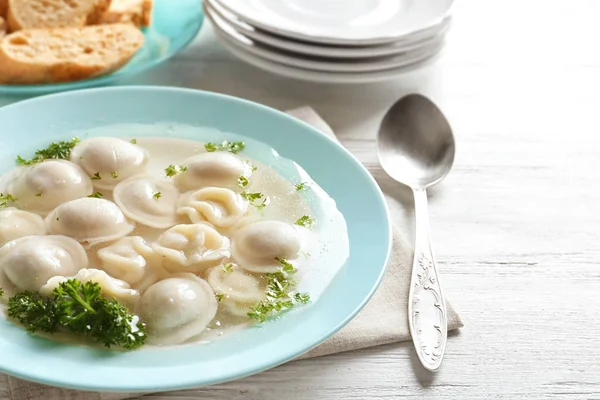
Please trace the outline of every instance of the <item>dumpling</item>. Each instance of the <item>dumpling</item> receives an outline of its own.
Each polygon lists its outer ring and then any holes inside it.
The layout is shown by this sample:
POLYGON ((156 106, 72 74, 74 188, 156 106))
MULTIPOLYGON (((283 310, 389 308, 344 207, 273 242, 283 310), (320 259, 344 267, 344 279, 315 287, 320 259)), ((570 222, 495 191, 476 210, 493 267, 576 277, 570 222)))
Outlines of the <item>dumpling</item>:
POLYGON ((94 282, 98 283, 102 291, 103 296, 110 299, 114 298, 124 304, 129 306, 135 303, 141 297, 138 291, 131 289, 128 283, 112 277, 102 270, 94 269, 81 269, 73 276, 56 276, 49 279, 45 285, 40 288, 39 293, 49 297, 58 285, 71 279, 76 279, 83 283, 88 282, 94 282))
POLYGON ((214 292, 223 296, 220 303, 223 306, 232 314, 238 316, 246 316, 251 307, 266 299, 265 288, 265 282, 257 277, 248 273, 238 266, 234 264, 226 268, 219 266, 208 271, 207 280, 214 292))
POLYGON ((158 255, 148 243, 141 236, 127 236, 108 246, 99 250, 97 254, 102 264, 102 268, 111 275, 143 290, 158 280, 162 261, 162 257, 158 255))
POLYGON ((14 208, 8 208, 0 211, 0 246, 14 239, 31 235, 45 235, 45 227, 43 219, 39 215, 14 208))
POLYGON ((156 283, 146 290, 142 295, 138 309, 140 315, 147 324, 149 335, 149 342, 164 345, 171 345, 180 344, 202 333, 216 314, 218 305, 214 293, 206 281, 190 273, 181 273, 156 283))
POLYGON ((57 276, 73 276, 81 269, 87 267, 88 263, 87 255, 80 243, 66 236, 26 236, 9 242, 0 248, 0 286, 8 290, 11 285, 18 290, 38 291, 51 278, 57 276), (5 286, 6 280, 10 284, 5 286))
POLYGON ((91 176, 97 177, 93 182, 94 186, 100 189, 112 189, 120 182, 126 179, 144 172, 149 158, 148 154, 142 147, 135 145, 128 141, 122 139, 111 137, 94 137, 82 141, 74 147, 71 153, 71 160, 80 166, 91 176))
POLYGON ((174 178, 175 185, 183 192, 208 186, 213 186, 233 188, 236 187, 238 179, 242 176, 250 178, 253 168, 237 156, 231 153, 218 151, 220 152, 212 152, 202 153, 192 157, 182 163, 186 170, 177 174, 174 178))
POLYGON ((238 262, 241 267, 252 272, 276 272, 281 266, 280 262, 275 259, 278 257, 283 259, 292 260, 297 258, 301 247, 301 235, 295 227, 286 223, 277 221, 258 221, 245 226, 236 232, 232 238, 231 249, 232 255, 238 262))
POLYGON ((229 189, 213 187, 207 187, 199 190, 186 193, 181 196, 177 204, 177 213, 188 216, 191 221, 195 223, 206 221, 219 228, 228 228, 238 222, 248 209, 248 201, 243 198, 237 193, 229 189))
POLYGON ((108 200, 96 198, 81 198, 62 204, 51 212, 46 218, 45 222, 48 233, 63 235, 71 237, 83 243, 88 243, 90 246, 102 242, 115 240, 127 235, 134 229, 134 224, 129 223, 121 211, 116 204, 108 200))
POLYGON ((199 272, 209 267, 217 265, 230 256, 229 248, 230 243, 228 238, 220 234, 213 228, 204 224, 181 224, 173 227, 162 234, 153 245, 154 250, 164 258, 164 267, 168 270, 175 272, 199 272))
POLYGON ((118 184, 114 189, 113 196, 116 203, 127 217, 141 224, 155 228, 168 228, 173 226, 177 223, 176 206, 179 196, 179 192, 171 182, 147 176, 141 176, 128 179, 118 184))
POLYGON ((27 167, 21 167, 21 171, 7 184, 7 192, 16 198, 15 204, 18 208, 37 213, 41 215, 45 215, 62 203, 76 199, 86 197, 93 193, 92 182, 85 172, 77 165, 65 160, 49 160, 27 167))

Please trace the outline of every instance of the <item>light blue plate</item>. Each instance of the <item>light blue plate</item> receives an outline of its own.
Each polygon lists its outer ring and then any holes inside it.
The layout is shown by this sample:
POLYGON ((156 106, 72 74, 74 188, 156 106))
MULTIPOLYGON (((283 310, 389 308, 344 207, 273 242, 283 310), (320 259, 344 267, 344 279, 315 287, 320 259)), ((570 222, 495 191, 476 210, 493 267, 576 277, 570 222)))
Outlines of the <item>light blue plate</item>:
POLYGON ((346 149, 308 125, 283 113, 248 101, 213 93, 182 89, 149 87, 116 87, 72 92, 41 97, 0 108, 0 174, 13 167, 16 153, 29 153, 53 140, 64 140, 67 132, 83 130, 110 124, 133 123, 151 124, 172 122, 182 124, 213 127, 221 131, 242 135, 269 145, 283 157, 297 161, 334 200, 347 221, 350 246, 350 258, 323 294, 311 304, 294 310, 283 317, 220 339, 208 344, 194 344, 162 349, 148 349, 128 353, 114 352, 58 343, 29 335, 21 328, 0 317, 0 372, 51 385, 80 389, 104 391, 156 391, 189 388, 232 380, 259 372, 287 361, 311 349, 336 332, 352 319, 371 297, 381 280, 389 259, 391 240, 391 227, 383 195, 370 174, 346 149))
POLYGON ((0 94, 23 95, 29 95, 42 94, 93 87, 116 83, 120 79, 132 76, 153 67, 170 58, 183 49, 194 39, 203 24, 204 18, 201 0, 154 0, 153 17, 152 25, 144 30, 146 40, 144 46, 128 64, 113 74, 93 79, 57 84, 27 85, 0 85, 0 94))

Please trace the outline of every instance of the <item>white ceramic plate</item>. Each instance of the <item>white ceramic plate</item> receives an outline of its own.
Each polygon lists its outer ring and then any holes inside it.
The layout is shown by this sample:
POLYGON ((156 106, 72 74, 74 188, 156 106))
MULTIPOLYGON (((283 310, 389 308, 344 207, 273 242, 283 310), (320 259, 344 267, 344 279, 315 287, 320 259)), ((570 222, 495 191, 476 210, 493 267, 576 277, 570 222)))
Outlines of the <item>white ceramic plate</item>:
POLYGON ((351 45, 361 45, 393 42, 411 33, 437 25, 450 14, 453 0, 215 0, 220 4, 241 19, 255 26, 281 35, 311 42, 351 45))
POLYGON ((233 15, 213 0, 203 0, 205 13, 214 16, 218 26, 228 25, 239 33, 255 41, 281 49, 307 55, 334 58, 364 58, 393 55, 425 46, 430 45, 439 40, 446 34, 451 24, 451 17, 446 18, 439 24, 411 35, 389 44, 354 47, 344 47, 313 44, 286 39, 255 28, 233 15))
POLYGON ((300 80, 323 83, 342 84, 353 84, 370 83, 391 80, 401 75, 423 67, 432 63, 438 58, 439 53, 431 55, 410 65, 386 70, 367 72, 337 72, 318 71, 286 65, 269 60, 256 55, 249 52, 244 48, 238 46, 229 41, 223 40, 222 44, 238 58, 256 67, 272 73, 300 80))
POLYGON ((324 58, 316 58, 300 56, 268 46, 260 44, 240 34, 228 25, 222 25, 217 22, 218 17, 207 13, 207 17, 215 24, 215 32, 220 39, 262 58, 282 64, 317 71, 325 71, 337 73, 342 72, 366 72, 377 71, 401 67, 412 64, 440 51, 443 46, 443 39, 430 46, 420 48, 393 56, 355 60, 328 61, 324 58))

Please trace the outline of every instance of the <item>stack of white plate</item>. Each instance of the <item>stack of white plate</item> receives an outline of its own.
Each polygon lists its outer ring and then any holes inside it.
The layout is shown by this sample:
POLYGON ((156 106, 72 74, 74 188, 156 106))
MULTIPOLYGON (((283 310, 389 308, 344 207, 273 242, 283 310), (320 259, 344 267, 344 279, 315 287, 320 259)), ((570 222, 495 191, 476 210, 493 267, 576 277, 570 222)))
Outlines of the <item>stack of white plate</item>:
POLYGON ((342 83, 355 83, 387 80, 424 65, 434 60, 444 46, 444 39, 451 22, 451 7, 454 0, 204 0, 204 9, 222 43, 239 58, 260 68, 282 75, 312 81, 342 83))

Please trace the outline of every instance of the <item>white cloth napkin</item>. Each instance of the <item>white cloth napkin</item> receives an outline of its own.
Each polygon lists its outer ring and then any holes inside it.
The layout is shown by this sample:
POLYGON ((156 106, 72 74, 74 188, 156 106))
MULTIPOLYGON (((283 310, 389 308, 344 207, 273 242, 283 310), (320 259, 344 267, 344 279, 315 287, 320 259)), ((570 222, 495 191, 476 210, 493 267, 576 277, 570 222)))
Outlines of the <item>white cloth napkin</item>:
MULTIPOLYGON (((379 288, 365 308, 348 324, 336 334, 319 346, 299 357, 306 358, 353 350, 401 341, 410 340, 407 311, 409 285, 412 265, 413 249, 407 242, 399 228, 394 226, 393 250, 390 265, 379 288)), ((6 379, 8 391, 8 400, 120 400, 141 395, 130 393, 105 393, 81 392, 51 387, 28 382, 7 376, 0 375, 0 389, 2 388, 2 380, 6 379)), ((287 112, 290 114, 310 124, 328 136, 336 137, 331 129, 312 108, 303 107, 287 112)), ((448 302, 448 329, 453 330, 463 326, 459 317, 448 302)), ((386 194, 386 199, 394 221, 400 221, 393 216, 401 214, 398 203, 386 194)), ((0 400, 4 400, 2 394, 0 390, 0 400)))

